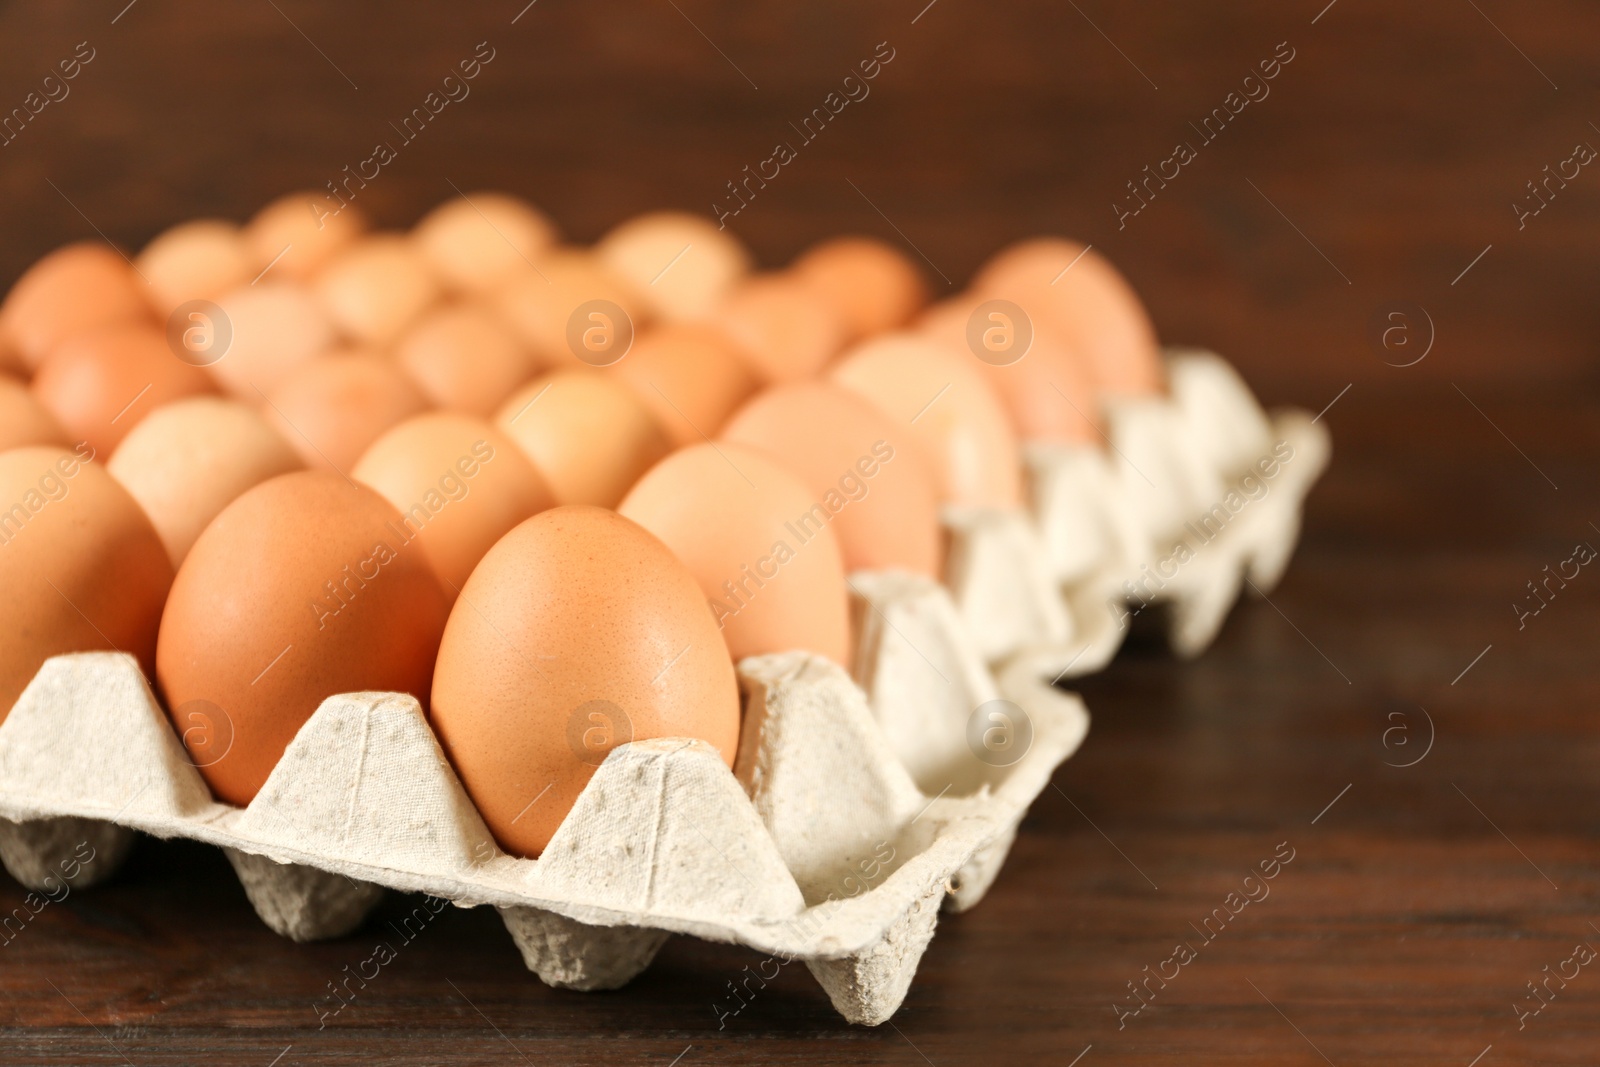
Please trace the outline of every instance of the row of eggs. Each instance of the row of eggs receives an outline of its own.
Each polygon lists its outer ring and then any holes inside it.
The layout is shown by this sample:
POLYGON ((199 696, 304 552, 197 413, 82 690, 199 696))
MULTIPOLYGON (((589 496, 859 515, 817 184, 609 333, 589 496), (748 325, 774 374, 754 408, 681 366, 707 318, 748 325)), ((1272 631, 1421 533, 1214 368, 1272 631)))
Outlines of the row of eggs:
POLYGON ((334 217, 287 196, 241 228, 211 220, 174 227, 129 262, 108 245, 69 245, 30 268, 0 306, 0 577, 13 602, 0 664, 0 720, 48 655, 109 647, 134 653, 154 680, 198 768, 220 800, 247 804, 322 698, 358 689, 410 692, 423 701, 443 747, 502 847, 537 856, 610 746, 633 737, 699 736, 733 761, 741 716, 732 665, 746 656, 801 648, 849 664, 848 573, 865 568, 940 574, 942 505, 1017 507, 1022 494, 1019 440, 1094 441, 1103 397, 1161 389, 1155 333, 1132 291, 1106 260, 1066 240, 1023 241, 994 257, 965 293, 929 308, 921 272, 893 247, 861 237, 824 241, 781 272, 757 273, 733 236, 698 217, 662 212, 622 224, 591 250, 561 246, 541 213, 510 196, 480 193, 441 205, 408 234, 369 234, 353 207, 334 217), (200 360, 179 339, 199 305, 231 335, 220 357, 200 360), (627 340, 598 356, 576 340, 592 322, 627 340))

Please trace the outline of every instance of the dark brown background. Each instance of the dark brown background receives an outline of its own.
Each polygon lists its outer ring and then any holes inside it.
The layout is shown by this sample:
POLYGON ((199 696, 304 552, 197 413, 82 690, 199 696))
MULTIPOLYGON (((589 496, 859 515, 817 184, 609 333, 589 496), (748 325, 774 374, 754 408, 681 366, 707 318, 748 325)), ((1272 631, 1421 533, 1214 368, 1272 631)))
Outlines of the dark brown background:
MULTIPOLYGON (((547 991, 524 972, 493 914, 449 912, 324 1032, 311 1006, 342 968, 368 955, 376 930, 319 947, 285 944, 258 926, 220 855, 194 846, 147 843, 118 882, 54 906, 0 955, 0 1063, 256 1063, 394 1062, 663 1063, 756 1062, 1053 1062, 1110 1063, 1470 1063, 1593 1063, 1600 1038, 1600 976, 1587 969, 1519 1033, 1511 1004, 1582 939, 1600 947, 1594 648, 1600 629, 1600 581, 1586 572, 1520 632, 1509 604, 1597 528, 1594 249, 1600 176, 1583 173, 1519 233, 1511 206, 1529 180, 1599 134, 1595 84, 1600 12, 1593 5, 1475 0, 1194 4, 1028 3, 758 4, 561 2, 470 4, 168 3, 110 3, 0 5, 0 109, 8 110, 83 39, 98 56, 0 159, 0 283, 52 246, 94 233, 78 210, 131 251, 169 223, 207 213, 242 219, 274 194, 322 182, 354 163, 483 39, 497 59, 361 197, 382 224, 407 225, 456 185, 525 193, 584 241, 634 212, 665 205, 703 210, 883 40, 898 53, 871 87, 732 223, 769 265, 844 229, 899 238, 851 181, 956 284, 1003 242, 1042 230, 1080 236, 1114 257, 1145 295, 1164 337, 1224 351, 1267 399, 1330 409, 1336 465, 1312 503, 1305 546, 1272 604, 1243 604, 1210 655, 1191 665, 1135 649, 1083 688, 1097 719, 1087 745, 1039 801, 994 892, 974 913, 945 920, 895 1026, 848 1028, 797 966, 719 1033, 711 1005, 754 954, 677 939, 629 990, 591 997, 547 991), (1266 902, 1252 907, 1122 1033, 1110 1005, 1283 839, 1298 851, 1266 902), (1148 209, 1119 233, 1111 202, 1283 40, 1296 60, 1148 209), (1387 367, 1366 338, 1373 309, 1398 298, 1421 302, 1437 326, 1437 345, 1416 367, 1387 367), (1427 735, 1420 708, 1432 715, 1437 744, 1408 770, 1427 735)), ((21 894, 0 878, 0 907, 21 894)))

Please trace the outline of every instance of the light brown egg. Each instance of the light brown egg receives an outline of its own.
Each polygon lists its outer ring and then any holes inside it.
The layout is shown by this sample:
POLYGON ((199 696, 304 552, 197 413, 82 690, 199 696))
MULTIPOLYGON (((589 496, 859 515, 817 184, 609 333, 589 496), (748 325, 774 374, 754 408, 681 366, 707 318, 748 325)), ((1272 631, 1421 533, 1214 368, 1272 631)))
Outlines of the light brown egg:
POLYGON ((0 348, 27 372, 35 370, 46 356, 71 336, 109 326, 152 321, 146 285, 113 247, 96 242, 83 242, 62 247, 36 262, 19 278, 0 306, 0 348))
POLYGON ((167 709, 215 797, 229 804, 245 805, 257 794, 293 737, 326 697, 368 690, 407 692, 425 703, 430 692, 435 656, 448 612, 445 595, 420 551, 406 549, 397 529, 399 513, 376 492, 329 472, 296 472, 262 482, 236 499, 204 530, 177 573, 162 621, 156 660, 167 709), (199 720, 207 729, 187 728, 199 720))
POLYGON ((314 296, 298 283, 267 280, 232 291, 218 302, 222 317, 208 322, 209 311, 194 311, 195 334, 182 336, 198 337, 202 343, 189 359, 204 366, 227 392, 255 404, 312 359, 326 351, 335 339, 332 323, 314 296), (227 331, 226 348, 217 356, 215 346, 223 344, 222 330, 227 331))
POLYGON ((530 518, 497 542, 471 576, 450 618, 438 656, 430 718, 442 746, 490 831, 508 853, 534 858, 546 847, 606 754, 619 743, 665 737, 697 738, 714 746, 731 767, 739 740, 740 706, 732 664, 693 576, 655 537, 615 513, 588 507, 561 507, 530 518))
POLYGON ((65 447, 71 444, 70 436, 57 419, 41 405, 25 385, 13 379, 0 377, 0 452, 29 445, 48 445, 65 447))
POLYGON ((974 365, 970 354, 955 351, 930 339, 907 333, 895 333, 873 338, 848 353, 829 370, 828 380, 857 394, 894 419, 901 434, 916 442, 933 463, 943 502, 967 506, 1011 508, 1021 504, 1021 462, 1018 442, 999 394, 974 365))
POLYGON ((828 383, 806 382, 768 389, 741 408, 723 430, 722 439, 765 451, 800 479, 812 497, 803 520, 794 515, 797 535, 821 528, 833 529, 838 539, 847 571, 898 569, 931 576, 939 575, 942 553, 936 476, 916 437, 901 430, 888 416, 854 394, 828 383))
POLYGON ((550 252, 533 268, 516 273, 496 290, 492 299, 494 307, 547 366, 605 366, 624 356, 637 330, 645 324, 646 314, 633 292, 591 253, 571 249, 550 252))
POLYGON ((643 402, 629 389, 599 371, 585 368, 559 371, 534 380, 515 393, 496 413, 494 424, 517 444, 545 478, 559 503, 614 507, 638 478, 670 449, 664 432, 643 402))
POLYGON ((382 347, 389 345, 439 297, 439 288, 431 269, 414 243, 397 234, 378 234, 359 239, 333 258, 314 278, 314 290, 334 324, 344 336, 356 342, 382 347))
POLYGON ((735 443, 704 444, 678 450, 640 479, 617 509, 659 538, 688 566, 710 606, 734 663, 750 656, 795 650, 809 651, 849 666, 849 608, 844 563, 833 527, 814 518, 814 496, 806 485, 768 453, 735 443))
POLYGON ((251 219, 244 232, 258 271, 267 271, 266 278, 276 280, 308 280, 331 259, 361 236, 369 226, 365 217, 356 205, 341 202, 326 191, 309 190, 286 195, 271 202, 251 219))
POLYGON ((174 574, 154 528, 133 498, 80 446, 77 453, 51 447, 24 447, 0 454, 0 577, 6 597, 5 639, 0 641, 0 722, 7 716, 20 694, 48 657, 71 652, 113 650, 134 654, 147 675, 153 675, 158 621, 174 574))
POLYGON ((377 490, 401 512, 400 529, 419 546, 445 587, 447 597, 452 603, 476 565, 496 541, 523 520, 556 504, 543 477, 510 439, 479 418, 456 413, 434 412, 413 417, 391 428, 368 448, 351 472, 353 478, 377 490))
POLYGON ((843 237, 822 241, 796 259, 792 268, 795 276, 816 290, 838 313, 850 340, 868 337, 906 324, 927 301, 927 288, 920 271, 902 252, 884 242, 868 237, 843 237))
POLYGON ((654 314, 669 322, 700 319, 714 311, 741 276, 750 270, 750 256, 738 239, 702 216, 679 212, 656 212, 636 217, 614 228, 598 244, 595 250, 608 267, 627 282, 654 314))
POLYGON ((181 304, 191 300, 214 300, 224 293, 250 281, 257 274, 250 248, 240 228, 233 223, 218 219, 200 219, 175 225, 152 239, 134 262, 138 270, 149 283, 149 295, 158 313, 165 317, 181 304))
POLYGON ((837 311, 817 293, 788 274, 770 274, 751 277, 738 286, 708 320, 727 335, 740 355, 766 384, 783 383, 814 377, 840 351, 846 340, 844 324, 837 311))
POLYGON ((478 304, 447 304, 425 314, 400 341, 394 353, 395 360, 434 406, 486 417, 539 370, 539 362, 515 333, 497 316, 478 304))
POLYGON ((526 270, 550 248, 556 239, 556 228, 546 216, 520 197, 494 192, 476 192, 444 202, 423 218, 414 230, 414 238, 442 284, 451 291, 476 293, 486 291, 516 272, 526 270))
POLYGON ((362 351, 344 351, 322 355, 304 364, 271 392, 261 410, 268 423, 284 437, 309 468, 347 473, 367 448, 387 429, 427 409, 427 403, 418 389, 391 362, 362 351))
POLYGON ((643 333, 625 358, 609 368, 613 377, 630 387, 661 424, 674 448, 715 437, 729 416, 757 388, 757 377, 735 353, 730 343, 721 333, 702 325, 669 323, 643 333))
POLYGON ((73 440, 87 441, 98 457, 108 457, 121 441, 150 411, 180 398, 216 393, 212 379, 202 370, 177 358, 169 348, 166 335, 150 325, 112 326, 90 334, 79 335, 63 343, 45 360, 31 384, 35 397, 60 422, 73 440))
POLYGON ((180 564, 204 528, 233 500, 255 485, 277 475, 300 469, 305 465, 288 443, 252 408, 238 401, 209 397, 198 397, 171 403, 154 410, 127 435, 108 460, 107 470, 123 485, 149 516, 175 568, 180 564))

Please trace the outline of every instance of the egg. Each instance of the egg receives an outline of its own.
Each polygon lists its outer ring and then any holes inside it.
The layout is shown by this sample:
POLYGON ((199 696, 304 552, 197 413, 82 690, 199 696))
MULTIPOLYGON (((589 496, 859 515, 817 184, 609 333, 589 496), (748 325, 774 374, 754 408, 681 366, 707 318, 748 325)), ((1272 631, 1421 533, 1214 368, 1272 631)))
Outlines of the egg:
POLYGON ((678 450, 647 473, 620 504, 617 512, 653 533, 689 568, 710 606, 732 659, 795 650, 810 651, 845 665, 849 663, 849 607, 843 558, 832 524, 819 517, 811 488, 765 452, 734 443, 705 443, 678 450))
POLYGON ((939 575, 942 549, 936 476, 919 443, 882 412, 851 393, 827 383, 807 382, 768 389, 736 412, 722 433, 723 440, 766 451, 803 482, 810 496, 805 521, 796 523, 801 533, 824 527, 836 533, 847 571, 898 569, 933 577, 939 575))
POLYGON ((445 202, 425 216, 418 224, 413 234, 424 256, 445 288, 460 292, 482 292, 529 266, 555 242, 556 232, 552 221, 519 197, 493 192, 479 192, 445 202))
POLYGON ((799 257, 792 266, 794 275, 817 292, 833 307, 844 324, 847 337, 852 340, 874 335, 906 324, 927 301, 927 289, 920 271, 902 252, 881 241, 864 237, 842 237, 820 242, 799 257))
POLYGON ((48 657, 72 652, 117 650, 134 655, 148 675, 153 672, 158 625, 174 572, 154 528, 133 498, 80 446, 77 452, 48 447, 26 447, 0 453, 0 587, 5 590, 5 637, 0 642, 0 722, 5 716, 48 657))
POLYGON ((124 325, 77 336, 63 343, 43 362, 31 386, 37 401, 54 415, 73 440, 86 440, 97 456, 107 456, 139 421, 159 406, 184 397, 214 393, 216 388, 208 374, 174 356, 164 333, 149 325, 124 325))
POLYGON ((752 277, 738 286, 708 320, 728 335, 740 355, 764 383, 782 383, 813 377, 838 353, 846 339, 844 323, 835 309, 813 290, 787 275, 771 274, 752 277))
POLYGON ((311 468, 347 472, 365 450, 388 428, 426 409, 426 401, 418 389, 391 362, 367 353, 353 351, 325 354, 305 363, 269 394, 262 410, 265 417, 311 468))
POLYGON ((227 392, 255 404, 314 357, 325 352, 334 341, 334 328, 325 311, 307 289, 297 283, 265 281, 242 287, 223 296, 218 303, 221 315, 204 310, 192 311, 194 332, 180 335, 178 343, 193 349, 189 360, 205 367, 227 392), (198 339, 191 347, 188 337, 198 339))
POLYGON ((534 858, 546 847, 608 751, 620 743, 664 737, 697 738, 715 747, 731 768, 738 744, 740 706, 732 664, 692 573, 656 538, 616 513, 588 507, 560 507, 526 520, 495 544, 474 572, 450 617, 439 652, 429 716, 442 747, 495 839, 509 853, 534 858))
POLYGON ((741 276, 750 270, 750 255, 736 237, 700 215, 678 212, 657 212, 638 216, 614 228, 596 246, 597 253, 610 270, 630 284, 652 312, 668 322, 702 319, 716 308, 741 276))
POLYGON ((222 294, 252 280, 256 271, 248 242, 236 224, 218 219, 199 219, 174 226, 152 239, 135 261, 135 266, 149 284, 149 295, 158 313, 164 317, 189 300, 214 300, 222 294))
POLYGON ((282 436, 253 408, 237 401, 211 397, 197 397, 159 406, 130 431, 107 461, 107 470, 133 496, 151 520, 175 569, 182 561, 203 529, 230 503, 248 489, 272 477, 303 468, 303 462, 282 436))
POLYGON ((867 400, 894 420, 899 433, 918 444, 933 465, 942 502, 965 506, 1015 508, 1022 502, 1020 447, 1000 396, 967 355, 912 333, 893 333, 875 338, 850 351, 830 369, 827 379, 867 400))
POLYGON ((531 379, 540 365, 528 348, 498 317, 479 305, 462 303, 442 306, 424 315, 399 342, 394 354, 395 361, 434 406, 486 417, 508 397, 516 387, 531 379))
POLYGON ((674 448, 714 437, 736 407, 757 389, 757 378, 722 335, 702 325, 669 323, 643 334, 625 358, 609 368, 614 378, 631 388, 655 416, 674 448))
POLYGON ((550 252, 533 267, 516 273, 496 290, 492 298, 494 307, 544 363, 551 366, 608 365, 623 357, 646 316, 634 293, 592 254, 572 249, 550 252))
POLYGON ((53 445, 66 446, 71 443, 68 433, 56 418, 38 402, 25 385, 12 379, 0 377, 0 452, 29 445, 53 445))
POLYGON ((362 238, 346 248, 325 265, 313 281, 315 292, 337 329, 349 340, 381 347, 389 345, 439 297, 439 288, 432 271, 414 243, 397 234, 380 234, 362 238))
POLYGON ((0 346, 24 371, 33 372, 50 352, 74 334, 94 331, 107 326, 151 321, 146 282, 140 279, 128 262, 111 246, 95 242, 82 242, 60 248, 36 262, 19 278, 0 306, 0 346))
POLYGON ((369 690, 410 693, 425 703, 430 692, 435 658, 448 611, 445 595, 420 551, 406 548, 397 531, 400 514, 375 491, 330 472, 296 472, 262 482, 233 501, 206 527, 177 572, 160 626, 155 668, 168 710, 200 772, 219 801, 244 806, 257 794, 293 737, 326 697, 369 690), (211 725, 205 730, 187 729, 196 714, 211 725))
POLYGON ((310 190, 283 196, 271 202, 253 217, 243 231, 258 270, 267 271, 267 277, 276 280, 307 280, 331 259, 359 238, 367 227, 367 220, 358 207, 336 200, 324 191, 310 190))
POLYGON ((400 511, 402 535, 416 542, 443 583, 452 603, 480 559, 499 538, 531 515, 554 506, 555 500, 543 477, 512 441, 481 419, 456 413, 435 412, 416 416, 389 429, 368 448, 350 473, 354 479, 375 489, 400 511))
POLYGON ((520 447, 546 479, 558 503, 614 507, 636 480, 670 449, 664 432, 646 406, 631 390, 595 369, 562 370, 537 378, 516 392, 498 411, 493 423, 520 447))

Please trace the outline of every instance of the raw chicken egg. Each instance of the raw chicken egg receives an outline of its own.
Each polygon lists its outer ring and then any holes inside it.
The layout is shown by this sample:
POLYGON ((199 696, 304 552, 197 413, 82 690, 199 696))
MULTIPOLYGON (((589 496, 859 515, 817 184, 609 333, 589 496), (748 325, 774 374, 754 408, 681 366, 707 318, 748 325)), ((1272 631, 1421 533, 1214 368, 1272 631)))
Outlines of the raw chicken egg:
POLYGON ((278 280, 307 280, 336 255, 360 237, 367 227, 367 221, 358 207, 331 199, 325 191, 305 191, 280 197, 266 206, 251 219, 244 232, 258 270, 268 271, 267 276, 278 280))
POLYGON ((0 308, 0 345, 28 372, 34 371, 49 353, 74 334, 94 331, 107 326, 151 321, 151 315, 146 284, 113 247, 92 241, 68 245, 49 254, 30 267, 12 287, 0 308))
POLYGON ((596 245, 596 252, 611 270, 628 282, 653 313, 670 322, 700 319, 711 313, 750 267, 750 255, 733 235, 702 216, 679 212, 656 212, 636 217, 614 228, 596 245))
POLYGON ((395 360, 434 406, 486 417, 539 369, 538 362, 521 340, 495 315, 475 304, 452 304, 429 312, 411 328, 395 349, 395 360))
POLYGON ((479 192, 445 202, 425 216, 417 225, 414 235, 423 254, 445 287, 454 291, 483 292, 518 271, 527 269, 555 242, 556 232, 552 221, 519 197, 493 192, 479 192))
POLYGON ((492 301, 497 310, 546 366, 610 365, 625 356, 638 328, 644 324, 644 313, 631 289, 591 253, 568 249, 550 253, 535 266, 516 273, 496 290, 492 301))
POLYGON ((381 234, 361 238, 332 259, 314 279, 315 292, 338 330, 353 341, 383 347, 391 343, 438 298, 439 288, 432 272, 416 245, 401 235, 381 234))
POLYGON ((153 239, 134 261, 139 273, 148 280, 150 297, 159 314, 164 317, 189 300, 212 300, 250 280, 257 274, 249 246, 238 226, 220 219, 199 219, 174 226, 153 239))
POLYGON ((0 377, 0 452, 29 445, 55 445, 65 447, 71 443, 68 433, 56 418, 40 404, 26 386, 9 378, 0 377))
POLYGON ((276 390, 281 383, 332 344, 335 332, 329 318, 309 291, 297 283, 266 281, 236 289, 219 300, 220 315, 209 309, 191 310, 189 327, 179 336, 179 343, 190 350, 189 361, 204 366, 229 393, 253 403, 276 390))
POLYGON ((709 319, 731 339, 740 355, 765 383, 791 382, 815 376, 842 347, 846 339, 844 322, 830 303, 790 275, 770 274, 750 278, 737 287, 709 319))
POLYGON ((851 340, 870 336, 904 325, 927 302, 927 289, 921 273, 903 253, 882 241, 864 237, 842 237, 821 242, 803 254, 793 264, 794 275, 817 291, 837 312, 851 340))
POLYGON ((310 468, 346 472, 384 430, 427 409, 428 404, 417 387, 388 360, 360 352, 341 352, 317 357, 301 366, 269 394, 262 413, 310 468))
POLYGON ((625 358, 610 368, 613 377, 630 387, 655 416, 675 448, 714 437, 737 406, 756 390, 757 378, 722 335, 703 325, 669 323, 643 334, 625 358))

